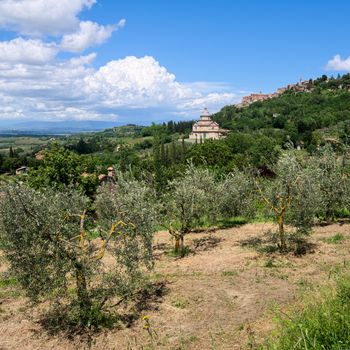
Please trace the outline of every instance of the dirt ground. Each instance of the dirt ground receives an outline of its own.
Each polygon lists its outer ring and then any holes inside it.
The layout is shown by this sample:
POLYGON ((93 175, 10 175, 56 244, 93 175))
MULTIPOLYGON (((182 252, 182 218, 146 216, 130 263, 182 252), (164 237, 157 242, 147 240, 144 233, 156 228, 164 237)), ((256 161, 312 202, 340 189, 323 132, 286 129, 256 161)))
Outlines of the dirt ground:
MULTIPOLYGON (((218 349, 246 349, 251 338, 263 339, 273 327, 271 320, 276 307, 297 301, 303 291, 310 286, 314 287, 326 281, 332 268, 347 261, 350 243, 350 225, 332 225, 315 228, 313 235, 309 238, 310 246, 306 254, 299 256, 290 253, 283 256, 276 253, 259 252, 246 242, 257 242, 265 237, 264 233, 274 227, 270 224, 249 224, 240 227, 201 233, 192 233, 186 237, 186 243, 195 251, 182 259, 177 259, 164 253, 170 246, 171 242, 166 232, 157 233, 155 241, 157 259, 153 279, 166 282, 166 292, 150 309, 141 314, 149 316, 149 330, 144 329, 145 321, 140 317, 132 326, 102 332, 94 337, 91 348, 107 350, 112 349, 189 349, 193 350, 218 349), (341 239, 332 239, 336 234, 341 234, 341 239)), ((0 288, 0 350, 19 349, 57 349, 61 350, 84 349, 89 347, 78 337, 72 340, 57 336, 49 336, 40 327, 36 313, 27 308, 25 299, 6 286, 0 288)))

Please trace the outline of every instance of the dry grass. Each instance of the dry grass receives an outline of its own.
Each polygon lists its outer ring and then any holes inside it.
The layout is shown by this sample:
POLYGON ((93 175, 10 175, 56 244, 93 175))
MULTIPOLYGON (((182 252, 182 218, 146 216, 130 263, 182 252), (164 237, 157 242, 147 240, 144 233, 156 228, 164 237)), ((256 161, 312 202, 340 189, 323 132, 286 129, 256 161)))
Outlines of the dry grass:
MULTIPOLYGON (((262 238, 265 231, 274 228, 269 224, 250 224, 237 228, 227 229, 209 233, 194 233, 185 238, 192 250, 198 249, 195 254, 191 253, 183 259, 176 259, 165 254, 165 250, 171 247, 168 234, 160 231, 156 236, 157 262, 152 278, 158 281, 166 280, 168 291, 156 307, 144 312, 149 317, 148 321, 140 319, 131 326, 98 334, 94 339, 91 348, 96 349, 145 349, 244 349, 253 338, 262 339, 272 327, 271 312, 275 305, 282 305, 296 301, 300 291, 306 288, 314 288, 328 278, 329 270, 338 263, 342 263, 347 259, 350 243, 350 225, 333 225, 315 228, 315 232, 310 238, 310 242, 314 244, 313 252, 299 257, 292 254, 281 256, 277 253, 263 254, 250 247, 242 247, 242 241, 258 237, 262 238), (343 238, 341 244, 332 244, 330 238, 336 234, 341 234, 343 238), (149 322, 149 329, 144 328, 145 322, 149 322)), ((70 340, 47 336, 39 326, 37 314, 26 307, 25 300, 18 294, 11 294, 12 286, 2 286, 0 290, 0 349, 63 349, 67 350, 88 348, 81 338, 70 340)))

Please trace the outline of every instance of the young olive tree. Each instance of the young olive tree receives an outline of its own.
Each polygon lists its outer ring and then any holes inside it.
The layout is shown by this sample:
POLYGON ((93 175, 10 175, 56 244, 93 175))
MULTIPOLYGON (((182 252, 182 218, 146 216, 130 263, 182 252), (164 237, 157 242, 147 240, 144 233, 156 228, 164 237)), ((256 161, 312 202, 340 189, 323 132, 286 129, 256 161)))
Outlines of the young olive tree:
POLYGON ((252 189, 254 188, 251 176, 247 173, 236 170, 228 175, 219 183, 217 191, 218 195, 219 211, 223 218, 229 218, 241 215, 247 217, 252 217, 255 213, 255 194, 252 189))
MULTIPOLYGON (((142 265, 149 266, 153 260, 149 252, 151 237, 148 233, 150 229, 147 222, 137 222, 137 216, 133 216, 133 221, 116 216, 114 221, 111 221, 107 232, 102 233, 100 239, 91 239, 86 229, 88 219, 85 210, 88 203, 87 199, 76 191, 66 190, 62 192, 47 191, 42 193, 22 185, 9 185, 3 190, 4 194, 0 202, 0 240, 1 246, 13 272, 31 300, 37 303, 48 300, 63 310, 63 306, 68 304, 73 316, 77 307, 78 320, 72 319, 83 327, 96 324, 100 318, 95 315, 102 315, 107 302, 117 299, 124 300, 134 292, 141 275, 142 265), (106 250, 114 260, 105 259, 106 250)), ((123 208, 126 212, 135 210, 128 202, 123 208)))
MULTIPOLYGON (((137 278, 141 274, 140 266, 144 265, 148 268, 153 268, 153 251, 152 249, 153 237, 157 220, 157 214, 155 196, 154 191, 144 182, 126 178, 122 173, 119 173, 117 183, 104 185, 99 188, 95 203, 101 232, 108 232, 109 228, 117 222, 120 222, 127 227, 128 234, 118 238, 119 243, 124 241, 124 244, 115 244, 111 246, 112 251, 114 255, 127 270, 129 276, 134 277, 135 273, 135 281, 141 280, 137 278)), ((108 235, 104 238, 108 240, 108 235)))
POLYGON ((331 147, 326 147, 317 155, 312 160, 313 166, 318 168, 321 174, 320 179, 320 186, 321 198, 320 215, 327 221, 333 221, 339 211, 345 207, 347 192, 346 182, 347 178, 346 169, 342 161, 341 157, 334 152, 331 147))
POLYGON ((183 254, 184 250, 184 236, 192 230, 195 226, 199 224, 200 220, 206 217, 212 220, 216 218, 218 211, 218 202, 216 196, 217 190, 214 177, 208 169, 195 168, 193 165, 189 165, 187 168, 183 177, 175 179, 169 183, 169 192, 164 199, 166 213, 163 224, 168 230, 170 234, 175 240, 175 245, 174 249, 175 253, 183 254))
POLYGON ((319 207, 319 200, 320 196, 319 187, 319 174, 315 168, 311 167, 303 169, 295 156, 291 153, 285 153, 279 160, 274 170, 276 174, 276 178, 265 182, 263 187, 257 179, 256 183, 257 189, 263 201, 278 223, 279 247, 281 252, 287 251, 287 238, 285 230, 285 224, 289 224, 297 228, 297 233, 304 233, 308 232, 312 225, 314 220, 315 214, 319 207))

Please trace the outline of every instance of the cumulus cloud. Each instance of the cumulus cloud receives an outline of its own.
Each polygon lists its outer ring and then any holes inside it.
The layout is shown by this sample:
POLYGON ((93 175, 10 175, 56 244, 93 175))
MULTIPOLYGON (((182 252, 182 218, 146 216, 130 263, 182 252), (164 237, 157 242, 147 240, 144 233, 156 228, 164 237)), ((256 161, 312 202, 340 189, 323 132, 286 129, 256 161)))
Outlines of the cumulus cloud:
POLYGON ((90 8, 97 0, 9 0, 0 0, 0 26, 7 29, 13 30, 22 34, 39 36, 44 35, 52 35, 56 36, 75 31, 79 24, 79 20, 76 16, 85 8, 90 8))
POLYGON ((108 106, 127 106, 131 108, 141 107, 145 108, 162 104, 171 103, 177 100, 191 96, 191 89, 179 84, 176 80, 175 75, 170 73, 156 61, 153 57, 147 56, 140 58, 130 56, 123 59, 108 62, 106 65, 102 67, 94 74, 85 78, 85 92, 90 95, 98 96, 102 103, 108 106))
POLYGON ((350 56, 347 58, 343 60, 340 55, 335 55, 332 59, 328 61, 326 68, 326 69, 330 70, 339 71, 350 71, 350 56))
POLYGON ((48 43, 45 43, 40 40, 32 40, 34 39, 26 40, 20 37, 10 41, 0 42, 0 62, 26 63, 27 64, 41 64, 51 60, 55 57, 58 51, 56 45, 48 43))
POLYGON ((56 120, 110 120, 119 117, 127 121, 131 113, 135 117, 143 117, 149 120, 157 114, 166 116, 179 115, 195 117, 203 107, 209 107, 213 112, 226 104, 236 102, 238 98, 234 93, 220 93, 213 91, 209 93, 204 93, 177 81, 175 75, 170 72, 152 57, 148 56, 139 58, 132 56, 110 62, 96 70, 92 65, 96 53, 85 56, 77 57, 64 61, 54 60, 38 66, 26 64, 15 64, 7 62, 0 62, 0 99, 2 107, 0 111, 0 119, 17 118, 56 120))
POLYGON ((176 77, 151 56, 139 57, 131 56, 111 61, 96 69, 93 65, 97 53, 64 59, 59 55, 60 51, 75 53, 83 52, 87 48, 102 44, 117 30, 123 27, 126 22, 125 18, 113 25, 103 25, 90 21, 80 21, 78 15, 82 10, 91 8, 97 0, 0 0, 0 28, 16 32, 20 36, 12 40, 0 42, 0 119, 65 120, 109 120, 117 118, 141 117, 148 119, 157 115, 196 116, 203 107, 208 107, 213 111, 225 104, 237 102, 238 98, 227 84, 202 82, 186 83, 177 82, 176 77))
POLYGON ((125 19, 121 19, 117 24, 104 26, 90 21, 84 21, 80 22, 78 31, 71 34, 67 34, 63 36, 61 44, 61 48, 66 51, 73 52, 83 52, 86 48, 104 43, 112 34, 116 30, 123 27, 127 21, 125 19))

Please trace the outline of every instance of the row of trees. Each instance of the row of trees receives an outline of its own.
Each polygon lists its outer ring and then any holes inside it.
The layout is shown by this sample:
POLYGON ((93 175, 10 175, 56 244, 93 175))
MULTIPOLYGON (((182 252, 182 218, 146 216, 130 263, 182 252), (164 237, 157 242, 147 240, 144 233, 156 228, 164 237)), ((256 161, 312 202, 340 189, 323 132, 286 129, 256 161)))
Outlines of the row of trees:
POLYGON ((234 171, 219 180, 215 179, 215 174, 207 169, 188 167, 183 177, 176 179, 169 183, 168 193, 163 200, 166 210, 165 223, 171 235, 175 238, 175 251, 182 251, 184 236, 200 223, 205 218, 212 223, 237 216, 244 216, 250 218, 262 213, 259 202, 264 204, 263 216, 273 218, 278 224, 279 249, 284 253, 287 249, 287 234, 285 228, 286 223, 294 228, 292 234, 296 237, 309 233, 312 227, 316 222, 325 221, 329 222, 349 212, 350 184, 349 174, 350 169, 343 158, 339 158, 331 149, 327 148, 316 157, 308 159, 299 159, 294 151, 285 152, 281 157, 273 169, 273 178, 262 177, 256 170, 234 171))

